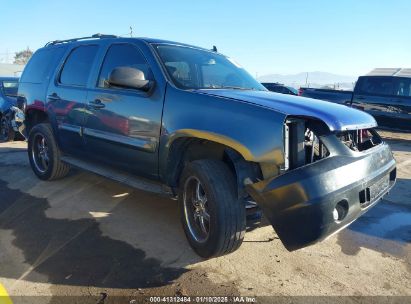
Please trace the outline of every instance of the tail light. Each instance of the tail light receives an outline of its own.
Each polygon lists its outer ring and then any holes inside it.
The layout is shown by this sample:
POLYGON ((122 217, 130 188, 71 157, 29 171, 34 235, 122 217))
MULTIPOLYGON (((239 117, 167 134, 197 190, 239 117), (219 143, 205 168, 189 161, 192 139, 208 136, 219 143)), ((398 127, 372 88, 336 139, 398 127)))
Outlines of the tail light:
POLYGON ((298 92, 298 96, 302 96, 304 90, 301 88, 299 88, 298 92))

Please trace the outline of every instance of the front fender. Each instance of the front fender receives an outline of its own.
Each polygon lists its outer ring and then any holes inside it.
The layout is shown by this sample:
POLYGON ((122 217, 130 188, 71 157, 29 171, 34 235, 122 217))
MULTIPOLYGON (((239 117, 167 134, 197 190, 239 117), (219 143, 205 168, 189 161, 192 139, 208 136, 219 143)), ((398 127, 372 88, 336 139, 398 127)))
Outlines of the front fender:
POLYGON ((238 152, 247 161, 270 164, 280 166, 284 163, 283 140, 283 127, 286 116, 281 113, 262 107, 232 99, 207 95, 189 91, 185 91, 168 86, 164 106, 162 128, 160 139, 160 176, 166 176, 170 149, 175 141, 181 137, 202 139, 222 144, 238 152))

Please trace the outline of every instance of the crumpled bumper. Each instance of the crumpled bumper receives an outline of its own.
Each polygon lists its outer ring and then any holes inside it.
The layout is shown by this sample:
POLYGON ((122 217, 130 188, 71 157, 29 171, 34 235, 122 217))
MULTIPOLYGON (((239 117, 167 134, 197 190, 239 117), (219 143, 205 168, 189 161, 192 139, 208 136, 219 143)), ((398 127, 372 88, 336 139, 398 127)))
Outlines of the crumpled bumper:
POLYGON ((367 152, 354 155, 336 155, 317 162, 288 172, 279 176, 259 182, 247 186, 247 191, 259 205, 286 248, 291 251, 302 248, 319 241, 347 226, 373 206, 393 187, 396 177, 396 165, 390 149, 387 144, 383 143, 367 152), (337 220, 335 216, 335 209, 337 204, 346 206, 346 211, 343 218, 337 220))
POLYGON ((24 121, 25 119, 25 115, 24 113, 20 108, 16 107, 12 107, 11 110, 13 113, 13 117, 11 123, 13 128, 15 132, 20 132, 26 139, 27 137, 24 121))

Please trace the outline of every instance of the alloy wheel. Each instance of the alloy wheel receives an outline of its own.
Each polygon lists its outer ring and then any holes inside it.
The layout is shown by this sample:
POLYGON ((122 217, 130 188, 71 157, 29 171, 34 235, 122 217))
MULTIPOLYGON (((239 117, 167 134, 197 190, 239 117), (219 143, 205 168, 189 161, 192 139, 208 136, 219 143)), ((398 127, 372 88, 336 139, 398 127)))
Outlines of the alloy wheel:
POLYGON ((197 242, 202 243, 206 242, 209 236, 210 232, 210 216, 208 208, 208 201, 207 196, 202 185, 198 178, 192 176, 186 180, 184 187, 184 195, 183 199, 184 207, 184 216, 190 232, 193 237, 197 242))
POLYGON ((38 171, 42 173, 46 172, 49 166, 50 157, 49 156, 49 151, 46 139, 43 135, 38 133, 34 137, 32 149, 32 158, 35 166, 38 171))

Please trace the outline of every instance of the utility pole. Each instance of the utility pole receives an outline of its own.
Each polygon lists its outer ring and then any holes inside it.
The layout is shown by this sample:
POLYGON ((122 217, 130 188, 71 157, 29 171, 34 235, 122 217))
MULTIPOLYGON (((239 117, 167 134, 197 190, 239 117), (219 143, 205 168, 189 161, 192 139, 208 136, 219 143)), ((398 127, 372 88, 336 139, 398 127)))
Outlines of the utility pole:
POLYGON ((132 26, 129 27, 130 31, 130 37, 133 37, 133 30, 132 26))

